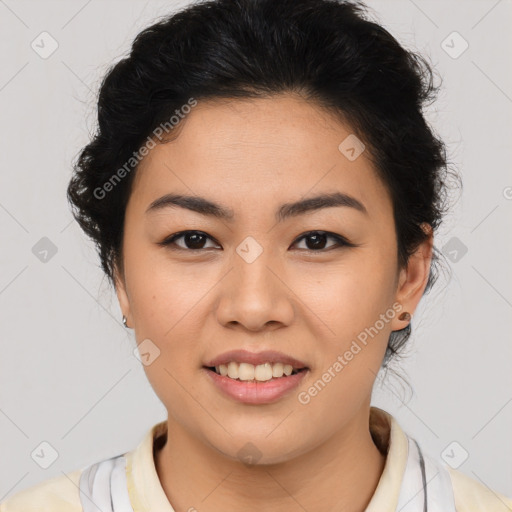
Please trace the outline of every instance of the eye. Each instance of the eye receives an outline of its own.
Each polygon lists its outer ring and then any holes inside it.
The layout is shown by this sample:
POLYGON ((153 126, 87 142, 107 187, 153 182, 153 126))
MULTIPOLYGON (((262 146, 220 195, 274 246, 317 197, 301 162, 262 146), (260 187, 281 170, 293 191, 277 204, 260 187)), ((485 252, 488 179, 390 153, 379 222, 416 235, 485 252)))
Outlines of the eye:
POLYGON ((205 242, 208 240, 214 240, 204 233, 200 231, 192 230, 176 233, 167 238, 162 242, 159 243, 159 245, 166 246, 176 245, 178 249, 189 250, 198 250, 205 249, 210 247, 205 247, 205 242), (180 245, 175 242, 180 239, 183 239, 185 246, 180 245))
MULTIPOLYGON (((189 230, 176 233, 162 241, 158 245, 169 247, 172 249, 196 251, 213 247, 204 245, 209 241, 215 242, 210 236, 203 232, 195 230, 189 230), (183 246, 177 243, 179 239, 183 239, 183 246)), ((293 245, 306 241, 306 245, 305 249, 314 252, 318 252, 344 246, 355 247, 342 236, 323 231, 311 231, 303 235, 295 241, 293 245), (329 246, 325 246, 328 239, 334 240, 334 243, 329 246)))
POLYGON ((304 241, 306 241, 306 250, 317 252, 338 247, 347 246, 353 247, 354 245, 349 242, 344 238, 336 234, 323 231, 312 231, 305 234, 299 238, 297 240, 294 244, 304 241), (331 245, 326 248, 325 245, 328 239, 334 240, 334 244, 331 245), (309 239, 310 243, 307 242, 309 239))

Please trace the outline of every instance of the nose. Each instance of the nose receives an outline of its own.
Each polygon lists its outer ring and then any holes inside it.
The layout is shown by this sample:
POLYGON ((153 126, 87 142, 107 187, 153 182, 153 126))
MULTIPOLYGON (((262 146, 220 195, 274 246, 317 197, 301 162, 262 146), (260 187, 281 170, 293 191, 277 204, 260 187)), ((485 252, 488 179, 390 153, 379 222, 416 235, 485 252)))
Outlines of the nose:
POLYGON ((264 251, 255 261, 249 262, 235 254, 233 268, 219 286, 220 298, 217 304, 217 320, 225 327, 240 327, 249 331, 274 330, 291 324, 294 318, 293 293, 287 285, 283 270, 264 251))

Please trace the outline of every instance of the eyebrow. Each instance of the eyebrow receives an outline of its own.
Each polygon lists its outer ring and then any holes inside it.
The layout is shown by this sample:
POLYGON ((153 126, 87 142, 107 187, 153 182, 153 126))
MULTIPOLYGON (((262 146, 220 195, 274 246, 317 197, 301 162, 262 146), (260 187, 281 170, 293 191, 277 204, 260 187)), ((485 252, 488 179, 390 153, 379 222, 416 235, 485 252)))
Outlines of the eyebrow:
MULTIPOLYGON (((368 216, 367 208, 358 200, 347 194, 339 192, 333 193, 326 193, 294 202, 282 204, 276 211, 276 221, 281 222, 289 218, 326 208, 335 207, 350 207, 368 216)), ((193 211, 206 216, 211 216, 222 220, 233 221, 235 216, 233 210, 202 197, 169 193, 153 201, 146 210, 146 213, 154 212, 169 207, 179 207, 193 211)))

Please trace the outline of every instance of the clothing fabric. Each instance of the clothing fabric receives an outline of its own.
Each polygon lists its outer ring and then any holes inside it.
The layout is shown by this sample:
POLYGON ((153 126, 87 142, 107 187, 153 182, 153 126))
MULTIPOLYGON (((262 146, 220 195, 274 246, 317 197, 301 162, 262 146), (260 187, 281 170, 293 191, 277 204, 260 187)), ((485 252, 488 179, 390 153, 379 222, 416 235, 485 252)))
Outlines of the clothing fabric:
MULTIPOLYGON (((375 443, 386 456, 385 467, 373 496, 364 512, 512 512, 512 500, 486 487, 477 481, 437 461, 421 449, 417 442, 403 431, 396 420, 388 413, 373 406, 370 410, 370 431, 375 443)), ((15 494, 0 504, 0 512, 175 512, 168 500, 162 487, 155 467, 153 451, 156 442, 167 434, 167 422, 163 421, 150 428, 140 443, 134 450, 105 459, 62 476, 49 479, 15 494)))

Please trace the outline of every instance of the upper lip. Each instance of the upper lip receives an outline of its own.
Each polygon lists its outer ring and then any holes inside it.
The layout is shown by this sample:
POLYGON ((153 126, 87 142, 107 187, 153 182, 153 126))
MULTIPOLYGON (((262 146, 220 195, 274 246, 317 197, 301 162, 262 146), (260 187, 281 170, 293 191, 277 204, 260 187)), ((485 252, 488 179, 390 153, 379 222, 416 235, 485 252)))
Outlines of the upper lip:
POLYGON ((268 350, 257 352, 252 352, 245 350, 232 350, 219 355, 213 359, 205 363, 205 367, 214 367, 234 361, 240 363, 248 363, 256 366, 257 365, 269 362, 270 363, 277 363, 288 364, 297 369, 307 368, 307 365, 301 361, 278 351, 268 350))

